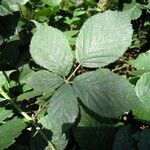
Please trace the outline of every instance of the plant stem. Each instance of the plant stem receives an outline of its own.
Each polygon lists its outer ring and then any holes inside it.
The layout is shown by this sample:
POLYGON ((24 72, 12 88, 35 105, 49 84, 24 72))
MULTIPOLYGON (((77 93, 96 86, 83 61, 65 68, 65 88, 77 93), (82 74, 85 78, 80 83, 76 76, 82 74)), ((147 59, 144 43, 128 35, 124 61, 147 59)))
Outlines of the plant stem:
POLYGON ((34 117, 36 118, 41 111, 45 108, 46 108, 49 102, 48 100, 37 112, 34 117))
POLYGON ((65 82, 68 83, 72 76, 74 75, 81 65, 82 64, 79 64, 72 73, 67 79, 65 82))
MULTIPOLYGON (((4 91, 0 86, 0 94, 6 99, 10 101, 13 106, 17 109, 20 114, 22 114, 22 115, 27 121, 32 123, 32 124, 36 129, 40 127, 38 125, 26 112, 22 111, 22 109, 12 100, 11 99, 4 91)), ((46 142, 48 143, 49 150, 55 150, 55 147, 53 145, 48 139, 44 133, 41 129, 41 127, 38 131, 46 142)))
POLYGON ((123 66, 113 69, 113 72, 118 71, 127 67, 129 66, 126 64, 123 65, 123 66))

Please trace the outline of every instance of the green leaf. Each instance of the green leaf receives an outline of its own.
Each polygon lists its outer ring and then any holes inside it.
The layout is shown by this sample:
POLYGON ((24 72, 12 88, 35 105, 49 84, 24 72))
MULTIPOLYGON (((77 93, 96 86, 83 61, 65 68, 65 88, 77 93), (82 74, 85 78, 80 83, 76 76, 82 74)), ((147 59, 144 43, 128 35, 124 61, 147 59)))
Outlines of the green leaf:
POLYGON ((117 133, 114 141, 113 150, 134 150, 135 148, 135 142, 133 138, 132 139, 134 131, 134 130, 132 126, 133 125, 127 125, 129 126, 125 126, 119 129, 117 133))
POLYGON ((146 120, 150 121, 150 72, 146 73, 144 73, 138 81, 135 88, 136 93, 140 100, 143 104, 144 108, 143 109, 139 109, 138 111, 138 108, 136 112, 135 110, 135 116, 140 119, 145 120, 146 120))
POLYGON ((36 18, 38 18, 42 16, 48 16, 49 17, 54 14, 59 10, 59 7, 46 7, 42 8, 36 12, 35 17, 36 18))
POLYGON ((144 129, 144 130, 140 132, 138 136, 139 136, 138 143, 138 149, 141 150, 149 150, 150 146, 150 129, 144 129))
POLYGON ((52 134, 53 134, 51 138, 51 142, 53 143, 57 150, 61 150, 65 149, 66 145, 67 147, 68 140, 66 138, 65 134, 62 134, 62 130, 61 132, 57 127, 57 125, 53 124, 50 120, 48 115, 47 115, 43 117, 39 120, 39 123, 41 123, 45 129, 46 129, 52 132, 52 134))
POLYGON ((60 4, 62 0, 41 0, 41 1, 49 6, 54 6, 52 7, 59 5, 60 4))
POLYGON ((132 36, 133 32, 129 17, 124 13, 115 11, 105 11, 107 12, 97 14, 97 15, 93 16, 86 21, 82 27, 78 36, 76 44, 76 57, 78 62, 82 65, 86 67, 89 67, 94 68, 104 66, 108 64, 113 62, 125 52, 130 45, 132 41, 132 36))
POLYGON ((150 72, 146 73, 145 72, 137 82, 135 89, 136 93, 139 98, 150 111, 150 72))
POLYGON ((76 40, 76 36, 78 32, 78 30, 68 30, 70 31, 65 31, 64 33, 68 40, 70 44, 71 45, 75 45, 76 40))
POLYGON ((146 71, 144 72, 150 71, 150 50, 146 52, 141 54, 134 60, 129 61, 129 63, 133 65, 137 70, 141 70, 146 71))
POLYGON ((34 21, 37 27, 37 30, 32 38, 30 48, 30 52, 34 60, 37 63, 42 66, 59 75, 64 76, 68 75, 72 66, 73 58, 71 49, 68 42, 66 38, 62 33, 62 32, 55 28, 47 26, 42 25, 34 21), (41 52, 42 50, 42 54, 41 52))
POLYGON ((26 4, 29 0, 3 0, 1 1, 0 10, 0 16, 12 15, 14 13, 12 12, 19 11, 20 7, 21 5, 21 7, 26 4))
POLYGON ((77 94, 77 95, 87 107, 96 113, 104 117, 117 118, 124 113, 129 111, 134 108, 138 108, 141 104, 138 99, 135 93, 134 87, 130 84, 128 80, 117 75, 107 70, 105 70, 101 69, 101 70, 94 71, 92 72, 88 72, 76 77, 73 82, 73 86, 77 94))
POLYGON ((140 4, 139 4, 134 1, 133 2, 128 4, 124 4, 124 8, 123 9, 124 13, 128 13, 132 20, 136 20, 137 19, 141 16, 142 12, 141 7, 140 9, 140 4))
POLYGON ((1 70, 0 73, 0 86, 2 86, 6 83, 7 83, 6 77, 5 76, 3 72, 1 70))
POLYGON ((18 137, 21 133, 22 131, 26 126, 26 124, 23 119, 15 118, 11 120, 6 122, 6 123, 0 126, 0 149, 2 150, 9 147, 10 145, 14 143, 14 138, 18 137))
POLYGON ((150 9, 150 0, 148 0, 148 3, 147 8, 150 9))
POLYGON ((42 70, 40 71, 39 71, 32 73, 29 77, 26 82, 28 84, 34 89, 41 92, 45 92, 51 89, 55 89, 59 87, 62 83, 63 85, 64 80, 63 82, 63 78, 62 78, 56 74, 53 73, 48 71, 42 70))
POLYGON ((18 101, 28 100, 37 96, 42 95, 42 94, 37 91, 33 90, 34 91, 29 91, 19 95, 17 98, 17 102, 18 101))
POLYGON ((6 78, 8 77, 9 79, 10 74, 14 71, 12 70, 8 71, 2 71, 4 72, 0 71, 0 87, 5 86, 3 85, 8 85, 8 82, 6 78))
POLYGON ((2 102, 6 100, 7 99, 1 98, 0 97, 0 102, 2 102))
POLYGON ((2 107, 1 109, 0 107, 0 123, 6 119, 6 118, 10 118, 13 114, 14 113, 10 110, 6 110, 6 109, 2 107))
POLYGON ((81 149, 86 150, 101 150, 99 149, 105 150, 109 150, 112 148, 114 137, 116 130, 113 124, 102 123, 92 117, 92 115, 88 114, 82 107, 81 109, 81 116, 80 121, 78 125, 74 130, 74 132, 75 138, 81 149))
POLYGON ((26 83, 26 81, 29 77, 29 75, 30 77, 33 72, 34 74, 34 72, 31 68, 30 70, 30 66, 27 64, 25 65, 24 65, 19 68, 20 74, 19 75, 19 79, 18 80, 22 83, 26 83))
POLYGON ((0 16, 5 16, 9 14, 12 14, 12 11, 7 9, 8 8, 3 7, 5 6, 0 5, 0 16))
POLYGON ((61 86, 52 97, 49 104, 48 109, 48 115, 51 120, 50 121, 54 123, 56 125, 58 129, 60 129, 64 131, 68 130, 70 127, 74 122, 78 115, 78 103, 76 97, 72 88, 71 85, 67 84, 65 84, 61 86))

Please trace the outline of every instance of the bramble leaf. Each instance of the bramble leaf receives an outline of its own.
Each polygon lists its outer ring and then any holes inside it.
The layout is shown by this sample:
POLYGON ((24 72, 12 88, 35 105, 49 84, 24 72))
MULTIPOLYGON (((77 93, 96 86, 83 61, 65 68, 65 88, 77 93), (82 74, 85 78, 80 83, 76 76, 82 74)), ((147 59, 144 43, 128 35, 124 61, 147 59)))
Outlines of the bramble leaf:
POLYGON ((70 84, 65 84, 61 86, 52 97, 49 104, 48 109, 48 117, 53 120, 49 120, 54 123, 57 127, 57 128, 62 130, 64 131, 71 127, 78 115, 79 110, 78 109, 78 103, 74 92, 70 84))
POLYGON ((14 113, 10 110, 4 109, 6 108, 1 107, 0 110, 0 123, 7 118, 10 118, 13 114, 14 113))
POLYGON ((150 109, 150 72, 146 72, 148 73, 144 73, 138 81, 135 88, 136 93, 139 98, 145 105, 147 107, 150 109))
POLYGON ((135 133, 133 126, 131 125, 126 125, 128 126, 123 126, 123 127, 119 129, 115 137, 113 148, 113 150, 129 150, 134 149, 135 145, 135 142, 133 138, 134 131, 135 133))
POLYGON ((56 74, 53 73, 48 71, 42 70, 40 71, 38 71, 31 74, 28 78, 26 82, 34 89, 41 92, 45 92, 51 89, 53 89, 51 90, 58 88, 62 83, 63 85, 64 80, 63 82, 63 78, 62 78, 56 74))
POLYGON ((68 75, 72 66, 73 61, 73 57, 71 49, 69 45, 68 41, 61 31, 55 28, 48 26, 45 25, 45 26, 34 21, 37 27, 37 30, 32 38, 30 46, 30 52, 35 62, 40 65, 53 72, 62 76, 64 76, 68 75))
POLYGON ((0 16, 4 16, 10 14, 11 14, 16 11, 19 11, 19 5, 24 5, 30 0, 3 0, 1 1, 0 10, 0 16))
POLYGON ((110 150, 112 147, 114 139, 114 134, 115 136, 116 131, 115 127, 113 123, 100 122, 94 118, 93 117, 92 115, 88 113, 82 108, 81 109, 81 117, 78 125, 75 127, 74 132, 75 138, 81 149, 85 149, 98 150, 100 149, 105 150, 110 150), (108 143, 110 144, 107 144, 108 143))
POLYGON ((139 109, 138 111, 138 108, 135 112, 135 116, 139 119, 150 121, 150 72, 146 72, 148 73, 144 73, 138 81, 135 88, 136 93, 140 100, 143 104, 143 109, 139 109))
POLYGON ((2 150, 9 147, 10 145, 14 143, 14 138, 18 137, 21 133, 22 131, 26 126, 26 124, 23 119, 15 118, 11 120, 6 122, 6 123, 0 126, 0 149, 2 150))
POLYGON ((50 132, 52 132, 52 136, 51 134, 52 137, 50 139, 52 143, 53 143, 57 150, 61 150, 65 149, 66 145, 67 145, 68 141, 66 138, 65 134, 61 134, 63 133, 57 128, 57 125, 53 124, 50 120, 47 114, 46 116, 42 117, 39 121, 39 123, 41 123, 43 127, 43 129, 47 129, 44 131, 46 132, 46 130, 50 132))
POLYGON ((137 3, 133 1, 132 3, 128 4, 126 4, 125 2, 124 7, 123 9, 124 13, 128 13, 132 20, 136 20, 137 19, 141 16, 142 12, 141 7, 140 9, 140 4, 137 3))
POLYGON ((76 45, 76 58, 77 60, 82 66, 87 67, 94 68, 103 66, 108 65, 108 64, 113 62, 125 52, 130 45, 132 41, 132 32, 133 34, 132 26, 130 22, 130 18, 124 13, 115 11, 105 11, 107 12, 97 14, 97 15, 90 17, 84 24, 81 29, 77 38, 76 45))
POLYGON ((129 63, 133 65, 137 70, 138 71, 140 71, 144 73, 145 72, 146 72, 150 71, 150 50, 144 53, 142 53, 134 60, 129 61, 129 63))
POLYGON ((91 72, 88 72, 76 77, 73 82, 73 86, 75 90, 77 95, 87 107, 96 113, 98 113, 100 116, 114 118, 118 118, 121 114, 122 116, 125 112, 129 112, 131 109, 140 107, 141 104, 136 95, 134 87, 129 83, 129 81, 123 78, 118 75, 111 72, 107 70, 101 70, 103 69, 91 72))
POLYGON ((150 144, 150 139, 149 141, 150 137, 150 129, 145 129, 139 133, 138 138, 139 136, 138 141, 138 149, 141 150, 149 150, 150 144))

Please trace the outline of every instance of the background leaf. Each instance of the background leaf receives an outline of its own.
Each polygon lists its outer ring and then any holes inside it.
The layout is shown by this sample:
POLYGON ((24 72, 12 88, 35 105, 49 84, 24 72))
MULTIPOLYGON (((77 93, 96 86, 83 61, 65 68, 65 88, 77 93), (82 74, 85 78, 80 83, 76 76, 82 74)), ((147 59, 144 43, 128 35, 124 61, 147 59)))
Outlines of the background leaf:
POLYGON ((24 5, 30 0, 2 0, 1 3, 2 7, 5 8, 5 12, 2 13, 3 16, 8 14, 9 11, 11 15, 11 10, 12 12, 19 11, 19 5, 24 5), (7 8, 7 13, 6 11, 7 8))
POLYGON ((144 53, 142 53, 134 60, 129 61, 129 63, 133 65, 137 70, 143 71, 143 73, 146 72, 150 71, 150 50, 144 53))
POLYGON ((6 108, 1 107, 0 110, 0 123, 6 119, 6 118, 10 118, 13 114, 14 113, 10 110, 4 109, 6 108))
POLYGON ((2 150, 6 148, 9 148, 7 147, 14 143, 14 138, 18 137, 21 133, 22 131, 26 126, 26 124, 23 119, 15 118, 11 120, 6 122, 6 123, 0 126, 0 149, 2 150))
POLYGON ((134 1, 132 3, 128 4, 124 4, 123 12, 124 11, 126 13, 128 13, 132 20, 136 20, 137 19, 141 16, 142 12, 141 7, 140 9, 140 4, 139 4, 134 1))
POLYGON ((138 81, 135 88, 136 93, 140 100, 143 104, 144 108, 142 109, 137 109, 135 112, 135 116, 140 119, 145 120, 146 120, 150 121, 150 72, 146 72, 148 73, 144 73, 138 81))
POLYGON ((41 0, 41 1, 49 6, 56 6, 60 4, 62 0, 41 0))
POLYGON ((86 67, 90 67, 93 68, 104 66, 114 61, 125 52, 130 45, 132 40, 132 34, 133 32, 130 20, 124 13, 115 11, 105 11, 107 12, 97 14, 97 15, 91 17, 85 22, 80 31, 77 39, 76 46, 76 57, 78 62, 82 65, 86 67))
POLYGON ((149 141, 150 137, 150 129, 145 129, 139 133, 138 138, 138 149, 141 150, 149 150, 150 144, 150 139, 149 141))
POLYGON ((134 130, 133 126, 131 125, 126 125, 128 126, 123 126, 123 127, 119 129, 117 133, 114 141, 113 150, 128 150, 135 149, 135 142, 133 138, 133 135, 135 131, 134 130))
POLYGON ((138 81, 135 88, 136 93, 139 98, 145 105, 147 107, 150 109, 150 72, 146 73, 144 73, 138 81))

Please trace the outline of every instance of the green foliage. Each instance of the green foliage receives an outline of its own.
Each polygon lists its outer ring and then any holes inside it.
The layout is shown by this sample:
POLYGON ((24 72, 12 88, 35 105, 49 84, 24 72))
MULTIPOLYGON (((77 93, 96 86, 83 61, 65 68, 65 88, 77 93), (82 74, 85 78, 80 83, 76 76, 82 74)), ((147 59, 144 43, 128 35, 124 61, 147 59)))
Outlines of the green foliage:
POLYGON ((141 103, 138 103, 138 98, 136 97, 134 89, 132 85, 125 79, 124 79, 117 75, 112 73, 112 72, 105 70, 96 70, 98 71, 90 72, 86 73, 79 76, 74 79, 74 87, 78 96, 87 107, 100 115, 100 116, 112 118, 116 118, 125 112, 128 112, 133 109, 136 108, 140 107, 141 103), (107 90, 107 92, 104 91, 107 90))
POLYGON ((88 149, 99 150, 100 146, 103 149, 108 150, 112 148, 113 143, 116 130, 115 124, 114 123, 110 121, 109 123, 105 122, 105 119, 101 120, 101 122, 95 119, 92 115, 88 113, 81 107, 81 116, 80 121, 78 125, 74 130, 75 137, 77 141, 82 149, 88 149), (90 146, 89 144, 90 141, 90 146), (93 137, 95 138, 92 138, 93 137), (107 144, 108 143, 110 144, 107 144))
POLYGON ((19 10, 19 5, 24 5, 30 0, 3 0, 1 1, 0 12, 0 16, 4 16, 10 14, 14 14, 12 13, 19 10))
POLYGON ((110 63, 115 61, 119 56, 121 56, 130 45, 133 31, 130 22, 130 20, 124 13, 112 11, 107 11, 101 14, 98 14, 88 19, 82 27, 76 42, 76 57, 78 62, 82 65, 86 67, 89 67, 94 68, 104 66, 110 63))
POLYGON ((30 49, 31 54, 34 60, 40 65, 59 75, 63 76, 68 75, 69 72, 72 66, 72 56, 71 49, 67 40, 65 37, 59 30, 52 27, 50 27, 38 24, 39 23, 35 23, 37 27, 37 32, 35 32, 31 42, 30 49), (40 44, 38 44, 42 41, 44 41, 40 44), (42 54, 41 52, 42 50, 42 54))
POLYGON ((63 127, 64 132, 74 123, 76 118, 77 118, 78 114, 78 105, 76 97, 72 88, 69 84, 64 84, 66 85, 62 85, 52 97, 50 101, 51 101, 48 107, 48 116, 52 119, 49 121, 52 121, 57 127, 58 131, 60 128, 60 133, 62 129, 61 128, 63 127), (55 119, 54 117, 55 115, 55 119))
POLYGON ((140 72, 144 73, 145 72, 149 72, 150 70, 150 51, 147 51, 147 52, 140 54, 135 60, 131 60, 129 63, 131 64, 137 69, 136 72, 140 72))
POLYGON ((124 4, 123 12, 124 11, 126 12, 124 13, 129 13, 130 16, 132 20, 138 19, 141 15, 142 13, 142 11, 140 7, 142 6, 134 1, 132 3, 128 4, 124 4))
POLYGON ((4 150, 3 149, 8 147, 9 146, 13 143, 14 143, 14 138, 18 137, 21 133, 22 131, 26 126, 26 124, 23 119, 15 118, 11 120, 6 122, 6 123, 0 126, 0 137, 1 141, 0 142, 0 149, 4 150))
POLYGON ((149 23, 150 16, 149 7, 149 2, 143 1, 134 1, 125 3, 117 0, 104 0, 97 2, 93 0, 32 0, 1 0, 0 5, 0 150, 6 149, 57 150, 85 150, 111 150, 134 149, 145 150, 149 149, 150 105, 150 55, 149 36, 150 32, 149 23))

